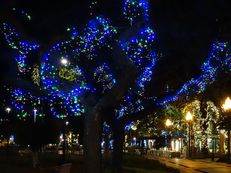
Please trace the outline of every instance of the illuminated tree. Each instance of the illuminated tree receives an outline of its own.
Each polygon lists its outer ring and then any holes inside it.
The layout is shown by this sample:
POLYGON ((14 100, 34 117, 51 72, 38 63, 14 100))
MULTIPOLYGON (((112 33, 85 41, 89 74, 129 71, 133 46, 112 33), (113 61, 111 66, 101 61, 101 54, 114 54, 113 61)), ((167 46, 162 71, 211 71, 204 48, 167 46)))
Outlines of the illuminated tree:
POLYGON ((206 91, 207 88, 211 85, 219 78, 219 74, 223 71, 230 72, 230 63, 231 59, 230 58, 230 43, 228 42, 223 42, 215 41, 212 45, 211 47, 211 51, 208 57, 201 66, 201 75, 195 78, 191 79, 187 82, 172 96, 167 97, 163 99, 158 100, 157 104, 162 105, 162 106, 174 101, 180 101, 189 98, 191 98, 206 91))
MULTIPOLYGON (((111 123, 114 134, 115 148, 122 152, 122 145, 118 142, 123 140, 124 128, 126 124, 150 113, 158 106, 162 106, 166 105, 170 102, 186 98, 193 94, 203 92, 205 88, 214 82, 219 68, 224 68, 230 65, 230 61, 229 44, 225 42, 214 42, 210 56, 202 66, 202 75, 189 81, 173 96, 162 99, 154 97, 146 97, 145 92, 146 84, 151 80, 152 72, 155 65, 156 55, 153 46, 155 35, 153 30, 149 24, 149 6, 147 0, 124 0, 123 15, 126 21, 122 29, 116 26, 112 25, 112 21, 100 15, 92 17, 79 31, 74 28, 68 28, 72 35, 65 41, 61 41, 53 46, 45 52, 41 52, 41 63, 29 64, 26 61, 31 58, 31 53, 39 50, 39 45, 26 41, 22 41, 18 34, 9 24, 5 23, 1 24, 1 30, 7 42, 16 52, 16 59, 19 74, 17 78, 27 81, 32 78, 34 85, 29 84, 28 86, 36 86, 40 94, 28 94, 34 87, 28 87, 25 93, 20 92, 21 87, 19 86, 11 91, 18 102, 12 104, 22 111, 22 118, 27 118, 24 107, 27 101, 33 106, 39 104, 39 102, 47 102, 51 112, 57 117, 63 118, 85 114, 85 160, 88 165, 85 172, 100 172, 100 136, 101 122, 102 118, 106 119, 111 123), (110 112, 111 116, 103 116, 110 112), (23 95, 25 99, 20 96, 18 95, 23 95)), ((122 161, 120 153, 115 151, 118 163, 122 161)), ((27 16, 28 20, 31 20, 31 16, 27 16)), ((92 5, 98 4, 94 2, 92 5)))
MULTIPOLYGON (((74 117, 85 113, 85 141, 84 146, 86 164, 91 166, 86 166, 86 172, 100 172, 100 131, 103 112, 107 112, 108 109, 113 110, 118 107, 119 112, 124 111, 128 105, 131 112, 142 110, 142 96, 144 92, 145 83, 151 80, 152 71, 155 64, 155 53, 152 49, 152 45, 154 40, 154 33, 148 23, 148 4, 146 0, 126 0, 124 3, 124 16, 128 23, 123 31, 117 30, 108 19, 102 16, 98 16, 89 21, 83 29, 78 31, 71 27, 72 35, 67 41, 63 41, 54 45, 51 49, 44 53, 41 60, 41 64, 33 64, 33 67, 27 62, 30 57, 32 52, 39 50, 39 45, 26 41, 22 41, 17 32, 8 24, 4 22, 1 26, 1 30, 9 46, 13 48, 17 54, 15 58, 18 69, 18 79, 25 79, 26 82, 30 76, 35 86, 48 94, 31 94, 30 90, 26 91, 17 87, 12 89, 11 93, 14 98, 12 105, 22 112, 17 116, 21 119, 31 116, 26 111, 26 106, 34 107, 42 102, 47 102, 52 113, 57 117, 65 118, 69 115, 74 117), (136 103, 137 106, 132 106, 131 101, 136 103), (120 102, 123 98, 123 103, 120 102)), ((121 112, 114 117, 113 118, 122 117, 121 112)))

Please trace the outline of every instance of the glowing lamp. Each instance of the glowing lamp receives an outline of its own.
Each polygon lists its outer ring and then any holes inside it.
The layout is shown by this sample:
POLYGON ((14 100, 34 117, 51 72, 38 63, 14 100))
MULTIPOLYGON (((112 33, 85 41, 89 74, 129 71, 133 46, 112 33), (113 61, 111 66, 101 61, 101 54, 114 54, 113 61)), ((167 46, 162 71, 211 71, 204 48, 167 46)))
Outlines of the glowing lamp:
POLYGON ((230 111, 231 109, 231 101, 229 97, 227 97, 225 101, 225 102, 222 107, 224 110, 225 111, 230 111))
POLYGON ((10 113, 11 109, 12 108, 8 107, 5 109, 8 114, 10 113))
POLYGON ((61 64, 66 66, 67 64, 68 66, 68 60, 66 58, 62 58, 60 62, 61 62, 61 64))
POLYGON ((186 115, 186 121, 192 121, 193 117, 190 111, 188 111, 186 115))
POLYGON ((166 126, 168 127, 172 125, 172 123, 170 119, 167 119, 165 123, 166 126))

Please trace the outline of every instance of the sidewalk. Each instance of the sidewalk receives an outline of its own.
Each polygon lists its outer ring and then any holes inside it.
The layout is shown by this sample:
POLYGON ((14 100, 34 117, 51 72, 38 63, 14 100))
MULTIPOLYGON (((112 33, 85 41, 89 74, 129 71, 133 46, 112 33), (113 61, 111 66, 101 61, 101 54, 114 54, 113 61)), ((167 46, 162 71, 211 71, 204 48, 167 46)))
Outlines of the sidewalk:
POLYGON ((231 173, 231 164, 221 163, 215 162, 208 159, 195 159, 191 160, 187 159, 182 159, 172 158, 174 159, 161 157, 151 156, 151 155, 146 157, 149 159, 151 159, 158 160, 166 165, 170 167, 176 168, 180 170, 180 173, 231 173))

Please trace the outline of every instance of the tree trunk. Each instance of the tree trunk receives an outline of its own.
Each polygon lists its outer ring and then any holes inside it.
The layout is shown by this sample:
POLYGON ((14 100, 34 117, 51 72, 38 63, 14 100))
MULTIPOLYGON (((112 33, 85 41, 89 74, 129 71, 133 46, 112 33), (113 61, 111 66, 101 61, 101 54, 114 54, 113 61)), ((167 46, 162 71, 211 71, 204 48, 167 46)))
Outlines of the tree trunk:
MULTIPOLYGON (((202 152, 204 155, 208 155, 208 142, 207 144, 208 134, 206 132, 208 128, 207 122, 205 122, 201 124, 202 134, 202 152)), ((200 108, 202 115, 201 117, 204 119, 207 117, 207 103, 205 98, 202 98, 200 102, 200 108)))
POLYGON ((100 137, 100 128, 101 122, 100 124, 101 118, 100 113, 94 109, 88 109, 86 113, 85 119, 84 138, 84 167, 85 165, 84 169, 85 173, 102 173, 101 170, 101 156, 100 137))
POLYGON ((145 153, 145 147, 144 142, 144 138, 141 138, 141 155, 142 157, 145 153))
POLYGON ((105 140, 104 146, 103 161, 103 168, 104 170, 108 168, 108 165, 110 165, 109 150, 110 144, 110 140, 109 142, 110 138, 109 139, 110 132, 105 132, 104 135, 104 142, 105 140))
POLYGON ((220 142, 219 148, 219 152, 220 154, 224 154, 225 152, 224 146, 225 142, 225 135, 224 134, 220 132, 219 135, 219 140, 220 138, 219 144, 220 142))
POLYGON ((37 168, 39 164, 38 154, 38 150, 36 149, 32 149, 32 160, 33 168, 37 168))
POLYGON ((104 134, 104 139, 105 143, 104 148, 104 157, 105 161, 108 161, 109 157, 109 145, 110 145, 109 141, 110 143, 109 138, 109 134, 111 133, 107 132, 104 134))
POLYGON ((113 137, 114 141, 113 146, 113 156, 112 160, 113 164, 113 173, 122 173, 123 171, 122 172, 123 155, 124 139, 124 127, 121 123, 118 122, 114 124, 113 130, 113 137))

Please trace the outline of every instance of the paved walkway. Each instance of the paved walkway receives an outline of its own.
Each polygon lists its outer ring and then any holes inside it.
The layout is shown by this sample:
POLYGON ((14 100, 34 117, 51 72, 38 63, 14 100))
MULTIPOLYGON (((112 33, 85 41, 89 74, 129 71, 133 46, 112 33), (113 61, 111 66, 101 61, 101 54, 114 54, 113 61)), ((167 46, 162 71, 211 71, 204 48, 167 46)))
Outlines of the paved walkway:
POLYGON ((158 160, 166 165, 170 167, 176 168, 180 170, 180 173, 231 173, 231 164, 222 163, 214 162, 210 160, 202 159, 195 159, 191 160, 185 159, 176 159, 178 158, 170 159, 161 157, 147 156, 147 158, 152 159, 158 160))

